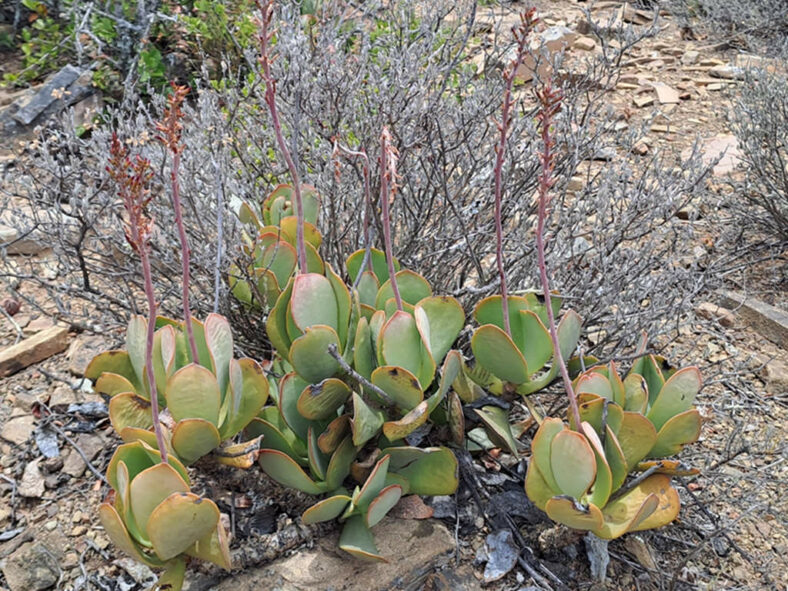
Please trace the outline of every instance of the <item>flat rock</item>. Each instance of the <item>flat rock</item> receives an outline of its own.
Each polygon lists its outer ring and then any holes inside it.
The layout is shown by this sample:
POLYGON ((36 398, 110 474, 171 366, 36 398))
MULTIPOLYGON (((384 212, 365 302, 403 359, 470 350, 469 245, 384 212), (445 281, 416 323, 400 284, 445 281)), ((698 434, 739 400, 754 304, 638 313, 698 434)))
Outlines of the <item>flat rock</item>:
POLYGON ((68 345, 68 328, 60 326, 53 326, 0 351, 0 377, 5 377, 13 374, 33 364, 48 358, 65 350, 68 345))
MULTIPOLYGON (((740 162, 740 152, 737 138, 731 134, 720 135, 704 140, 701 145, 702 159, 703 163, 708 165, 719 159, 712 172, 715 177, 724 176, 733 172, 740 162)), ((692 148, 687 148, 682 153, 682 158, 687 159, 691 153, 692 148)))
POLYGON ((595 49, 596 45, 596 41, 591 37, 585 36, 581 36, 574 40, 573 45, 572 43, 573 48, 585 51, 591 51, 595 49))
POLYGON ((24 234, 17 229, 13 227, 5 225, 0 225, 0 249, 5 249, 8 254, 13 255, 34 255, 43 251, 46 247, 43 243, 27 234, 24 234))
POLYGON ((337 548, 338 533, 321 539, 314 548, 303 549, 288 557, 261 568, 242 572, 211 588, 217 591, 256 591, 263 589, 282 591, 313 591, 330 589, 334 591, 387 591, 391 589, 420 589, 424 580, 430 575, 439 559, 454 549, 453 536, 441 522, 434 520, 403 520, 386 517, 374 530, 376 544, 380 552, 389 562, 364 563, 353 559, 337 548))
POLYGON ((39 468, 39 463, 42 458, 37 458, 26 465, 20 482, 18 486, 18 492, 22 497, 38 498, 42 497, 45 491, 45 483, 44 478, 39 468))
POLYGON ((2 569, 6 582, 11 591, 41 591, 51 588, 58 582, 60 575, 60 570, 55 552, 41 542, 23 544, 4 561, 2 569))
POLYGON ((501 579, 513 569, 517 562, 518 554, 518 550, 514 543, 512 532, 507 529, 503 529, 488 535, 485 542, 485 554, 487 558, 487 563, 484 571, 483 578, 484 583, 490 583, 501 579))
MULTIPOLYGON (((98 435, 88 434, 82 434, 77 437, 75 442, 91 462, 98 454, 106 445, 105 441, 98 435)), ((86 464, 79 454, 72 447, 64 460, 62 471, 75 478, 81 477, 87 468, 86 464)))
POLYGON ((658 101, 662 104, 678 104, 680 101, 680 93, 675 89, 663 83, 652 83, 656 92, 658 101))
POLYGON ((58 94, 67 88, 78 79, 82 71, 70 65, 66 65, 46 82, 26 105, 17 111, 12 117, 24 126, 30 125, 47 107, 60 98, 58 94))
POLYGON ((762 370, 761 374, 767 384, 768 389, 775 395, 785 395, 788 391, 788 359, 775 358, 767 361, 762 370))
POLYGON ((5 440, 18 446, 24 444, 30 437, 34 429, 34 424, 35 420, 33 416, 27 412, 22 412, 11 417, 5 424, 0 432, 0 437, 5 440))
POLYGON ((785 347, 788 342, 788 313, 780 309, 742 293, 729 290, 720 290, 716 292, 721 296, 723 305, 736 310, 738 316, 764 337, 781 347, 785 347))
POLYGON ((69 363, 68 368, 69 372, 76 376, 80 377, 84 376, 84 372, 91 360, 99 353, 106 349, 106 340, 101 335, 80 335, 74 339, 69 347, 66 357, 69 363))
POLYGON ((703 302, 696 307, 696 312, 699 316, 708 320, 715 320, 721 325, 729 328, 735 325, 736 320, 736 316, 734 313, 727 309, 710 302, 703 302))

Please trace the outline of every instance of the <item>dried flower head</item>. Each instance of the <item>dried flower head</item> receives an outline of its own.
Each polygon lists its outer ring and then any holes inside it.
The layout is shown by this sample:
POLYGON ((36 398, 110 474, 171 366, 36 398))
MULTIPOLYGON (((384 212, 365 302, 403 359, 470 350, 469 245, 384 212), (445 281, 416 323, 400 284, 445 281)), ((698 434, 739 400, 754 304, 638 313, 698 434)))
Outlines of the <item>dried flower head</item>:
POLYGON ((184 100, 190 89, 172 82, 171 84, 172 92, 167 100, 167 107, 164 112, 162 120, 156 123, 156 128, 160 135, 156 138, 169 149, 173 154, 177 154, 183 151, 180 141, 183 128, 182 121, 184 114, 181 108, 184 100))
POLYGON ((106 169, 108 173, 117 185, 118 193, 126 212, 126 218, 124 222, 124 232, 127 240, 135 252, 139 253, 146 248, 152 232, 153 222, 146 214, 146 209, 151 197, 148 185, 152 177, 150 161, 139 156, 132 158, 126 145, 120 141, 116 133, 113 133, 110 145, 110 155, 106 169))

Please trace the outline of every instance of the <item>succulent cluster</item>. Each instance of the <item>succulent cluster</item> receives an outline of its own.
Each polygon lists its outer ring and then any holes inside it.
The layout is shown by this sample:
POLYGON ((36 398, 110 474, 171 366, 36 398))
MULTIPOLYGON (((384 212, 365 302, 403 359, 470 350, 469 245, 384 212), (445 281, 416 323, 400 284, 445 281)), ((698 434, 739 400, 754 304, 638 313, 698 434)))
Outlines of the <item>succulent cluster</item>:
MULTIPOLYGON (((378 522, 403 494, 452 494, 457 486, 457 460, 448 448, 417 448, 407 445, 407 438, 425 424, 443 402, 461 368, 461 354, 449 350, 464 325, 464 312, 456 299, 434 295, 427 280, 410 270, 398 270, 391 279, 383 252, 372 248, 351 254, 347 262, 350 286, 314 251, 308 272, 297 272, 296 266, 272 303, 265 327, 277 354, 272 367, 281 377, 275 386, 274 405, 264 408, 246 429, 247 437, 262 437, 259 462, 264 471, 278 482, 310 494, 331 494, 304 514, 306 523, 340 517, 345 523, 339 546, 357 556, 381 559, 369 529, 378 522), (352 495, 342 488, 348 476, 360 485, 352 495), (437 367, 442 364, 439 380, 435 379, 437 367)), ((282 185, 266 198, 260 208, 263 219, 281 226, 257 225, 258 216, 251 205, 242 205, 243 216, 259 233, 250 248, 254 252, 262 251, 272 235, 285 235, 290 216, 292 189, 282 185)), ((313 189, 304 187, 300 193, 310 201, 304 212, 317 211, 319 200, 313 189)), ((319 233, 312 224, 304 234, 319 244, 319 233)), ((255 275, 262 277, 270 270, 255 266, 255 275)))
MULTIPOLYGON (((204 323, 192 320, 199 359, 191 360, 185 332, 181 323, 162 317, 157 318, 152 353, 154 376, 159 402, 169 412, 161 415, 168 453, 174 455, 186 465, 192 464, 234 437, 255 417, 268 399, 269 387, 261 366, 250 358, 234 359, 232 334, 227 319, 217 314, 210 314, 204 323)), ((155 447, 156 441, 150 409, 150 389, 145 378, 147 320, 140 315, 131 319, 126 332, 126 350, 107 351, 96 356, 86 369, 85 376, 95 382, 95 390, 110 397, 109 413, 112 426, 125 442, 139 440, 155 447)), ((235 465, 251 464, 255 460, 247 455, 235 455, 234 449, 215 457, 218 461, 235 465)))
POLYGON ((183 464, 172 456, 167 463, 161 463, 158 451, 143 441, 121 444, 114 454, 107 470, 107 479, 114 492, 114 499, 101 505, 99 511, 102 524, 107 534, 116 546, 138 561, 151 567, 166 569, 159 579, 158 589, 180 589, 183 580, 187 556, 212 562, 226 569, 231 568, 227 536, 216 504, 191 492, 189 476, 183 464))
MULTIPOLYGON (((113 491, 100 510, 103 525, 116 545, 141 562, 164 570, 158 588, 181 589, 187 558, 200 558, 230 569, 228 542, 216 504, 193 493, 185 466, 206 458, 246 469, 256 464, 275 482, 322 498, 301 515, 306 524, 338 519, 344 524, 338 546, 361 560, 383 560, 371 531, 405 495, 449 495, 458 487, 458 461, 446 442, 473 452, 501 446, 517 457, 521 447, 502 401, 484 398, 493 394, 508 400, 540 391, 561 376, 569 399, 568 421, 531 414, 539 422, 525 479, 526 495, 556 522, 608 539, 669 523, 678 515, 679 497, 670 484, 670 475, 693 473, 678 462, 665 460, 699 437, 701 420, 693 404, 702 382, 696 367, 674 371, 658 356, 641 354, 623 379, 613 362, 584 369, 595 358, 575 356, 583 322, 573 310, 559 315, 562 299, 550 290, 544 255, 544 225, 553 167, 550 122, 560 108, 561 95, 547 87, 538 93, 543 146, 536 241, 542 293, 508 294, 504 269, 501 214, 502 170, 515 70, 528 49, 527 36, 536 21, 531 9, 515 31, 519 56, 506 71, 501 141, 496 150, 495 212, 501 293, 478 302, 473 315, 478 325, 471 340, 471 364, 453 347, 465 324, 465 311, 454 298, 435 294, 428 280, 393 258, 389 209, 397 191, 397 152, 385 127, 381 133, 380 200, 384 251, 373 248, 370 234, 338 271, 321 258, 318 221, 321 204, 317 189, 301 183, 277 115, 270 55, 272 3, 261 0, 260 43, 265 95, 279 149, 290 170, 292 183, 278 185, 260 204, 242 203, 238 216, 245 225, 242 248, 249 264, 230 269, 230 291, 243 304, 266 314, 266 334, 275 351, 265 370, 254 359, 235 359, 231 328, 225 318, 213 313, 202 322, 190 318, 188 249, 181 216, 177 176, 184 89, 176 87, 159 131, 173 158, 172 197, 182 246, 183 322, 157 317, 147 246, 151 222, 145 217, 147 166, 134 167, 117 141, 113 165, 132 172, 114 175, 129 212, 130 239, 142 261, 149 315, 132 317, 126 335, 126 350, 100 353, 85 373, 108 398, 111 423, 123 440, 110 462, 106 477, 113 491), (466 433, 464 403, 472 403, 481 426, 466 433)), ((373 209, 365 166, 366 213, 373 209)))
POLYGON ((558 418, 545 418, 532 441, 532 454, 526 477, 526 491, 530 499, 554 520, 576 529, 590 531, 602 538, 612 539, 629 532, 660 527, 675 519, 679 510, 679 496, 670 483, 670 475, 694 473, 675 462, 645 461, 674 455, 685 445, 698 439, 700 432, 700 415, 692 405, 701 385, 700 373, 694 366, 679 370, 665 369, 655 356, 647 355, 636 360, 629 374, 622 380, 614 363, 591 368, 575 379, 581 422, 579 429, 570 414, 568 425, 558 418), (643 471, 629 486, 625 486, 628 474, 634 470, 643 471))

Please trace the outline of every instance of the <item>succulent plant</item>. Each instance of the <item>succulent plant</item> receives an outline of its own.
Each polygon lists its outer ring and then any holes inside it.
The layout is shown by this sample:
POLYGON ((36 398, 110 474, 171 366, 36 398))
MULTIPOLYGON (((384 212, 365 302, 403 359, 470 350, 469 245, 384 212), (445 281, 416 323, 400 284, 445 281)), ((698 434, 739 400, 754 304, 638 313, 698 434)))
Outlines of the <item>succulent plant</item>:
MULTIPOLYGON (((268 383, 259 364, 251 359, 233 359, 233 341, 229 325, 224 317, 211 313, 204 323, 193 320, 199 358, 198 363, 190 362, 185 336, 179 324, 160 317, 154 339, 153 364, 159 399, 168 409, 171 422, 165 434, 170 453, 175 453, 181 461, 190 464, 236 435, 255 417, 267 400, 269 391, 268 383)), ((126 338, 126 351, 111 351, 99 354, 89 364, 85 376, 95 381, 95 390, 110 396, 109 411, 111 423, 124 441, 142 440, 156 446, 150 409, 150 399, 144 373, 147 321, 138 315, 129 322, 126 338)), ((254 459, 230 453, 218 460, 240 466, 253 464, 254 459)))
POLYGON ((191 492, 189 478, 185 468, 175 457, 169 457, 169 463, 161 463, 158 451, 141 440, 120 445, 114 453, 107 470, 107 479, 114 492, 108 501, 102 504, 99 511, 101 523, 112 542, 134 559, 153 568, 165 568, 156 588, 164 588, 165 582, 174 591, 182 588, 187 556, 208 561, 229 570, 231 566, 227 537, 216 504, 191 492))
POLYGON ((554 520, 574 528, 589 530, 603 538, 615 538, 627 532, 659 527, 673 520, 679 511, 678 495, 670 485, 670 475, 698 473, 676 461, 643 461, 649 458, 661 458, 676 454, 685 445, 696 440, 700 431, 700 415, 692 405, 701 385, 700 373, 695 366, 677 370, 663 370, 661 360, 651 354, 637 359, 628 375, 622 380, 614 363, 591 368, 575 379, 581 423, 578 430, 570 413, 569 424, 573 430, 558 419, 545 419, 534 438, 526 482, 527 495, 554 520), (631 471, 645 472, 630 488, 623 487, 631 471))
MULTIPOLYGON (((505 330, 502 295, 491 296, 480 301, 474 309, 474 317, 479 326, 472 337, 471 346, 477 365, 484 371, 468 373, 488 390, 498 393, 507 387, 522 394, 529 394, 543 388, 555 379, 558 374, 558 364, 553 363, 548 371, 543 371, 546 364, 555 358, 551 337, 547 328, 547 313, 544 305, 536 293, 528 293, 522 296, 507 296, 511 336, 505 330)), ((557 328, 562 358, 568 359, 576 347, 579 338, 582 321, 573 310, 565 312, 557 328)), ((551 297, 552 312, 557 315, 561 302, 559 297, 551 297)))
MULTIPOLYGON (((251 227, 255 235, 253 239, 247 237, 245 250, 251 261, 244 275, 235 264, 230 268, 229 281, 231 291, 238 300, 249 305, 260 305, 265 308, 273 306, 295 272, 297 265, 296 240, 296 228, 297 220, 292 206, 293 191, 292 186, 283 184, 276 187, 262 203, 259 216, 251 205, 243 203, 239 211, 240 220, 251 227), (246 278, 253 279, 255 286, 250 285, 246 278)), ((324 273, 324 264, 317 251, 323 239, 316 227, 320 202, 319 197, 314 187, 302 185, 302 196, 305 218, 305 247, 308 271, 320 274, 324 273)))
POLYGON ((581 431, 573 431, 558 418, 544 418, 532 442, 532 454, 527 471, 525 489, 529 498, 553 520, 575 529, 590 531, 602 539, 614 539, 626 533, 659 527, 671 522, 678 514, 680 504, 678 494, 670 485, 670 476, 663 474, 653 474, 629 488, 622 488, 630 466, 636 466, 645 455, 653 437, 640 435, 643 428, 648 433, 648 421, 637 413, 628 413, 615 431, 609 423, 606 427, 606 436, 603 442, 592 425, 586 422, 581 425, 581 431))
POLYGON ((700 435, 701 419, 699 411, 692 406, 702 384, 701 376, 697 367, 688 367, 680 370, 662 369, 664 360, 653 355, 645 355, 635 361, 628 375, 622 380, 614 363, 591 368, 576 378, 575 385, 582 420, 591 422, 597 427, 606 408, 609 423, 613 415, 632 413, 643 415, 650 423, 649 432, 654 431, 655 440, 645 457, 662 458, 677 454, 684 445, 696 441, 700 435))
MULTIPOLYGON (((460 371, 461 363, 459 351, 451 351, 446 356, 438 386, 429 397, 425 397, 415 378, 402 379, 404 370, 389 367, 376 382, 386 398, 365 391, 363 385, 353 382, 353 389, 342 379, 331 377, 312 385, 294 372, 283 375, 274 396, 277 405, 264 408, 246 429, 247 437, 262 436, 259 464, 268 475, 281 484, 311 494, 331 494, 303 516, 306 522, 327 520, 342 516, 346 523, 340 546, 355 556, 380 559, 369 530, 403 494, 452 494, 457 487, 457 462, 451 450, 441 447, 421 449, 404 445, 405 439, 427 421, 445 398, 460 371), (358 458, 362 451, 366 459, 380 454, 378 465, 370 474, 358 458), (364 484, 351 495, 342 487, 349 476, 364 484)), ((349 383, 353 376, 342 375, 349 383)))

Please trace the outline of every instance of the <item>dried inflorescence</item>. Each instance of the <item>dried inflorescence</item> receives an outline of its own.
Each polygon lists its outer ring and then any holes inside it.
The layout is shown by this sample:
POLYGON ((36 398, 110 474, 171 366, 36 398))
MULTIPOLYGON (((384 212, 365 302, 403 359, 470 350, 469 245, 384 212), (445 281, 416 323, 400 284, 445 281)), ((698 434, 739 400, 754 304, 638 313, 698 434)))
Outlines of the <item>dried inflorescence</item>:
POLYGON ((117 133, 113 133, 110 145, 110 155, 106 169, 111 179, 116 183, 119 196, 127 215, 124 225, 125 238, 134 251, 138 253, 149 248, 149 241, 153 227, 153 220, 148 217, 146 211, 152 196, 149 185, 153 175, 149 160, 138 155, 132 159, 128 146, 120 141, 117 133))

